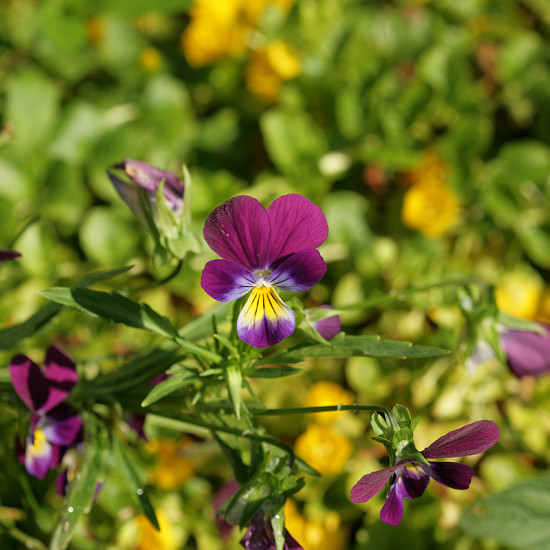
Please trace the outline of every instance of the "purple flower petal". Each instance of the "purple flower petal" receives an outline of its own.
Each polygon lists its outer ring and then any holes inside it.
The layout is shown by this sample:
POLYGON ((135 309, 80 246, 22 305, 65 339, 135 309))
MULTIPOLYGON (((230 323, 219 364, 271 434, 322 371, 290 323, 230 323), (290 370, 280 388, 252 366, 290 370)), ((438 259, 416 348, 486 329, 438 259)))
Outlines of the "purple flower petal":
POLYGON ((46 401, 41 407, 39 412, 48 412, 64 400, 68 395, 78 380, 78 374, 76 371, 76 365, 67 352, 59 346, 53 345, 48 348, 44 366, 44 375, 48 382, 48 396, 46 401))
POLYGON ((45 434, 39 430, 35 430, 27 438, 25 460, 25 468, 30 474, 41 479, 45 477, 49 471, 52 460, 52 446, 47 440, 45 434))
POLYGON ((250 290, 258 281, 259 277, 254 275, 244 268, 232 262, 225 260, 212 260, 206 264, 201 277, 201 285, 204 291, 210 296, 216 300, 226 302, 235 300, 247 294, 250 290))
POLYGON ((464 464, 453 462, 430 462, 429 465, 421 464, 423 470, 436 481, 443 485, 454 489, 463 490, 468 489, 473 475, 473 471, 471 467, 464 464))
POLYGON ((412 499, 420 497, 424 492, 428 485, 431 477, 421 469, 415 467, 414 469, 410 468, 405 468, 401 477, 401 480, 404 486, 406 493, 403 497, 412 499))
MULTIPOLYGON (((268 517, 263 517, 261 513, 256 515, 242 539, 239 543, 247 550, 276 550, 276 546, 272 529, 268 517)), ((284 550, 303 550, 303 548, 285 529, 285 539, 284 550)))
POLYGON ((80 416, 76 413, 70 413, 64 411, 53 415, 43 416, 37 424, 36 429, 42 431, 49 442, 56 445, 69 446, 74 445, 79 439, 81 435, 82 423, 80 416))
POLYGON ((324 215, 319 207, 300 194, 289 194, 278 198, 266 209, 272 231, 268 261, 269 266, 281 258, 305 249, 315 249, 326 240, 328 233, 328 225, 324 215))
POLYGON ((398 465, 394 466, 370 473, 362 477, 354 486, 351 490, 351 501, 355 503, 363 503, 369 500, 382 490, 394 472, 403 467, 403 463, 398 465))
POLYGON ((183 206, 184 187, 180 180, 174 173, 157 168, 147 163, 129 158, 126 158, 123 163, 113 165, 113 168, 123 169, 128 177, 139 186, 154 196, 162 180, 164 180, 163 194, 174 212, 180 212, 183 206))
POLYGON ((20 257, 21 257, 21 253, 8 249, 3 249, 1 250, 0 251, 0 263, 20 257))
POLYGON ((535 332, 506 330, 500 334, 500 342, 507 356, 508 361, 508 365, 512 373, 519 378, 527 376, 539 376, 544 374, 550 372, 550 326, 540 323, 544 330, 544 334, 539 334, 535 332))
POLYGON ((117 176, 107 171, 107 174, 120 196, 126 203, 137 218, 147 227, 147 219, 142 207, 139 195, 138 187, 123 180, 117 176))
POLYGON ((212 250, 222 258, 244 267, 251 272, 266 269, 267 254, 271 236, 271 231, 268 216, 262 205, 254 198, 247 196, 238 196, 226 202, 215 209, 206 220, 203 232, 206 241, 212 250))
POLYGON ((422 454, 426 459, 460 457, 482 453, 490 448, 498 441, 499 435, 499 431, 497 426, 494 422, 486 420, 481 420, 452 431, 441 437, 424 450, 422 454))
POLYGON ((237 331, 240 338, 251 345, 258 348, 275 345, 293 333, 296 325, 295 314, 281 299, 271 286, 255 287, 239 315, 237 322, 237 331))
POLYGON ((266 278, 267 281, 281 289, 296 292, 307 290, 317 283, 322 278, 326 271, 326 264, 318 251, 313 249, 306 249, 290 255, 269 275, 266 278))
POLYGON ((396 526, 401 522, 403 514, 403 498, 409 498, 400 477, 398 478, 391 488, 387 498, 381 510, 380 515, 381 520, 389 525, 396 526))
MULTIPOLYGON (((331 340, 340 332, 341 328, 341 321, 339 315, 334 315, 333 317, 329 317, 312 323, 314 327, 321 336, 326 340, 331 340)), ((329 305, 321 305, 318 309, 334 309, 329 305)))
POLYGON ((12 357, 9 367, 9 370, 13 385, 16 392, 30 411, 39 411, 48 398, 49 390, 49 386, 47 381, 38 365, 24 355, 20 354, 12 357))

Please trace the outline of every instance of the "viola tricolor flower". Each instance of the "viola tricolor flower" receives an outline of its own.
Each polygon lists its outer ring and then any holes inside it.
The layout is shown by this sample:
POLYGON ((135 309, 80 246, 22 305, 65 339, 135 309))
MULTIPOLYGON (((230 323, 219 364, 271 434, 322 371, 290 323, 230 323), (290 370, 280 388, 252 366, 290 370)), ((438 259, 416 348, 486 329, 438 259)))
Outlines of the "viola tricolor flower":
POLYGON ((29 473, 39 478, 44 478, 49 470, 58 466, 65 448, 73 445, 81 439, 82 422, 79 415, 63 403, 78 380, 75 364, 65 351, 57 346, 52 346, 47 350, 43 372, 34 362, 24 355, 17 355, 12 358, 9 369, 14 389, 31 412, 30 428, 25 447, 21 448, 21 459, 29 473))
MULTIPOLYGON (((255 516, 240 543, 246 550, 276 550, 276 545, 269 517, 261 513, 255 516)), ((303 547, 291 536, 289 532, 285 530, 285 539, 284 550, 303 550, 303 547)))
POLYGON ((543 323, 539 323, 543 330, 543 334, 531 331, 512 330, 506 327, 499 335, 500 344, 504 351, 507 357, 507 362, 511 372, 517 377, 520 378, 527 376, 540 376, 546 373, 550 372, 550 326, 543 323))
POLYGON ((252 291, 237 320, 237 331, 240 338, 251 345, 260 348, 276 344, 293 333, 296 325, 295 313, 280 299, 275 288, 296 292, 308 290, 321 279, 326 270, 326 264, 316 248, 324 242, 328 234, 328 226, 321 209, 306 198, 298 194, 290 194, 278 198, 266 209, 254 198, 247 196, 238 196, 226 202, 214 210, 207 219, 204 228, 204 237, 209 246, 223 259, 207 262, 202 275, 201 284, 206 293, 218 301, 227 302, 240 298, 252 291))
POLYGON ((414 499, 422 495, 431 479, 453 489, 465 490, 469 487, 473 472, 470 466, 454 462, 433 462, 432 459, 449 458, 479 454, 489 449, 499 440, 499 429, 493 421, 481 420, 452 431, 435 441, 421 453, 426 462, 407 460, 398 461, 395 465, 363 476, 351 490, 351 500, 355 503, 364 503, 381 491, 388 481, 390 481, 389 493, 380 514, 382 521, 391 525, 398 525, 402 519, 404 498, 414 499))
POLYGON ((161 182, 164 182, 163 194, 172 211, 178 216, 183 209, 184 186, 177 176, 171 172, 162 170, 146 163, 129 158, 125 158, 123 162, 112 165, 113 169, 123 170, 125 175, 130 179, 130 183, 107 171, 109 177, 120 195, 137 217, 146 224, 146 218, 139 197, 139 189, 144 190, 154 213, 157 198, 156 194, 161 182))

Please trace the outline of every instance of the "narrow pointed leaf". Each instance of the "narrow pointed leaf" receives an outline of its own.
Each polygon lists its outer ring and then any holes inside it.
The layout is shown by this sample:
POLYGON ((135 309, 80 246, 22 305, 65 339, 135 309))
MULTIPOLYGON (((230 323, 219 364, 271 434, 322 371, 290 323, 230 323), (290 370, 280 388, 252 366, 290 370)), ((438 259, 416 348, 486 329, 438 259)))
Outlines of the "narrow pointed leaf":
POLYGON ((160 530, 157 517, 148 497, 143 483, 140 478, 134 466, 127 455, 126 450, 120 441, 117 437, 113 437, 113 449, 122 474, 125 479, 133 500, 155 529, 160 530))
POLYGON ((153 387, 141 404, 142 407, 146 407, 158 401, 164 397, 182 388, 200 380, 200 378, 192 375, 187 374, 179 375, 175 374, 153 387))

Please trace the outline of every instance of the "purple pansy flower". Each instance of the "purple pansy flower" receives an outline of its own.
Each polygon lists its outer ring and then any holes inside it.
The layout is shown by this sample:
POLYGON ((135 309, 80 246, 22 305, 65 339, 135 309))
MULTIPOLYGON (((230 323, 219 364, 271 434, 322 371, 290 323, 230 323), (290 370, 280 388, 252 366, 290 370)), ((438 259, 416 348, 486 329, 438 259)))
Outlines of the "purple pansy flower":
POLYGON ((127 182, 108 171, 108 175, 121 197, 140 220, 147 225, 146 218, 140 200, 138 187, 144 190, 150 203, 154 208, 156 204, 156 194, 159 186, 164 180, 163 193, 168 204, 177 216, 183 211, 184 186, 177 176, 171 172, 162 170, 146 163, 129 158, 125 158, 123 162, 112 165, 112 168, 123 170, 132 183, 127 182))
POLYGON ((0 263, 5 262, 3 261, 11 260, 22 256, 21 255, 20 253, 9 249, 3 249, 1 250, 0 251, 0 263))
POLYGON ((432 459, 460 457, 482 453, 490 448, 499 440, 499 429, 493 421, 481 420, 452 431, 441 437, 420 453, 429 463, 408 460, 400 461, 395 465, 363 476, 351 490, 351 500, 355 503, 362 503, 369 500, 383 489, 387 482, 391 479, 389 493, 380 514, 382 521, 391 525, 398 525, 402 519, 404 498, 412 499, 421 496, 425 490, 431 478, 450 488, 464 490, 469 487, 473 472, 470 466, 454 462, 433 462, 432 459), (412 464, 415 468, 408 468, 412 464))
POLYGON ((51 346, 47 351, 43 372, 34 362, 24 355, 17 355, 12 358, 9 369, 14 389, 31 412, 30 429, 24 449, 24 465, 29 473, 39 478, 44 478, 49 470, 56 467, 60 462, 64 447, 74 445, 81 437, 82 422, 79 415, 62 403, 78 380, 75 363, 60 346, 51 346))
POLYGON ((527 376, 540 376, 546 373, 550 372, 550 326, 543 323, 539 323, 544 330, 544 334, 531 331, 512 330, 506 327, 499 335, 500 343, 507 357, 508 366, 513 374, 519 378, 527 376))
POLYGON ((202 274, 201 283, 203 289, 214 299, 224 302, 233 301, 252 291, 237 320, 237 331, 240 338, 251 345, 260 348, 277 344, 294 332, 296 323, 295 314, 280 298, 275 288, 296 292, 308 290, 321 279, 326 270, 326 264, 316 248, 324 242, 328 234, 327 222, 320 208, 301 195, 291 194, 277 198, 266 210, 254 197, 238 196, 226 202, 214 210, 207 219, 204 228, 204 237, 209 246, 222 258, 207 263, 202 274))
MULTIPOLYGON (((317 321, 313 321, 312 324, 316 331, 326 340, 331 340, 340 332, 341 328, 341 321, 339 315, 334 315, 334 316, 323 319, 317 321)), ((321 305, 318 309, 333 309, 333 307, 329 305, 321 305)))
MULTIPOLYGON (((269 517, 260 512, 255 516, 240 543, 246 550, 276 550, 276 545, 269 517)), ((285 541, 284 550, 303 550, 303 547, 291 536, 289 532, 285 530, 285 541)))

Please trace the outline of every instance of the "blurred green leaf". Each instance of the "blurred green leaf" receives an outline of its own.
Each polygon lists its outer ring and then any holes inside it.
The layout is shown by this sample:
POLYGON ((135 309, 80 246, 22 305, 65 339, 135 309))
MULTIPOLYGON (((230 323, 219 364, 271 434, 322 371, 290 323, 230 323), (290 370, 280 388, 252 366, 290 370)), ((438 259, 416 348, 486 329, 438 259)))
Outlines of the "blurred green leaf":
POLYGON ((126 448, 124 446, 116 436, 112 437, 113 450, 122 474, 127 483, 127 487, 130 492, 133 501, 147 518, 151 524, 157 531, 160 530, 157 517, 144 488, 144 484, 138 474, 135 467, 128 456, 126 448))
POLYGON ((245 376, 253 378, 277 378, 284 377, 300 373, 303 369, 284 366, 279 367, 261 367, 250 369, 245 372, 245 376))
POLYGON ((127 17, 132 18, 142 14, 153 12, 172 14, 183 13, 192 5, 192 0, 163 0, 159 2, 155 0, 118 0, 115 2, 108 0, 102 0, 95 4, 94 9, 99 13, 108 12, 127 17))
POLYGON ((460 523, 461 528, 468 533, 479 538, 496 540, 508 546, 524 550, 547 550, 550 545, 550 525, 548 518, 550 511, 550 476, 542 475, 517 484, 504 491, 480 499, 473 503, 465 512, 460 523))

